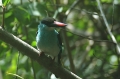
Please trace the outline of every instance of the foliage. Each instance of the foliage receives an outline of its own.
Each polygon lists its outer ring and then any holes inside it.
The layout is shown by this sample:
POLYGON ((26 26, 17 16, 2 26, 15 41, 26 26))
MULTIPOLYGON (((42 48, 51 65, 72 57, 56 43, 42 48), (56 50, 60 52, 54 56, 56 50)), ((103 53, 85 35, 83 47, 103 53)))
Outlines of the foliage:
MULTIPOLYGON (((66 29, 70 31, 67 31, 67 38, 69 43, 70 49, 69 49, 73 59, 75 68, 75 72, 76 74, 84 79, 120 79, 119 72, 120 74, 120 67, 119 63, 120 58, 118 53, 117 53, 115 44, 108 42, 112 41, 109 34, 107 33, 105 25, 100 12, 97 6, 98 6, 96 1, 94 0, 82 0, 72 8, 71 12, 67 15, 65 15, 66 12, 74 2, 74 0, 21 0, 3 0, 3 3, 6 9, 5 14, 5 29, 25 41, 31 45, 36 48, 36 42, 35 42, 37 27, 41 19, 48 16, 52 17, 56 15, 56 19, 62 21, 67 17, 66 22, 68 25, 66 29), (92 38, 91 40, 87 38, 88 37, 92 38), (99 42, 94 40, 100 40, 99 42), (107 40, 107 41, 103 41, 103 40, 107 40)), ((41 66, 37 63, 33 61, 26 56, 19 54, 19 51, 12 47, 8 44, 0 40, 0 75, 1 75, 0 79, 11 79, 16 78, 14 74, 18 75, 23 78, 26 79, 38 79, 48 79, 51 73, 43 67, 41 66), (17 73, 16 72, 17 69, 17 73)), ((110 28, 112 28, 112 32, 116 38, 118 43, 119 41, 120 43, 120 33, 119 29, 120 23, 119 25, 120 18, 118 17, 120 13, 120 12, 119 8, 120 4, 119 0, 116 0, 116 1, 113 7, 113 1, 111 0, 101 0, 103 11, 109 24, 110 28)), ((62 62, 65 68, 71 69, 70 68, 70 66, 68 54, 66 52, 67 48, 64 48, 64 50, 62 54, 62 62)), ((0 13, 0 18, 2 18, 2 6, 1 8, 0 13)), ((2 24, 2 19, 0 19, 0 24, 2 24)), ((20 79, 19 77, 17 78, 20 79)))

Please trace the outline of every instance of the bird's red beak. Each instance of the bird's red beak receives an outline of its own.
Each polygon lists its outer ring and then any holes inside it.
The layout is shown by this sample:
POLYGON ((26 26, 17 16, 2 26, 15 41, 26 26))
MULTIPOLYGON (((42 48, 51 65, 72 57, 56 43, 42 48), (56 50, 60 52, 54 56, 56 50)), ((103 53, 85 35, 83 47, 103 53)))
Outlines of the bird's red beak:
POLYGON ((60 27, 68 26, 67 25, 67 24, 56 21, 54 21, 54 24, 60 27))

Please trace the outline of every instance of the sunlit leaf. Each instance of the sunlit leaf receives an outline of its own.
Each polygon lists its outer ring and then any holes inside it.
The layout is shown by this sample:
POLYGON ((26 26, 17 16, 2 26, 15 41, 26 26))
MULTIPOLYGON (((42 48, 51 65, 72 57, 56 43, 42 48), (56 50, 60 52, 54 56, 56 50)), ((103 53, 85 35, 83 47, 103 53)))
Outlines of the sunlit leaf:
POLYGON ((36 41, 34 41, 30 44, 33 46, 36 46, 36 41))
POLYGON ((12 0, 3 0, 3 4, 5 7, 8 3, 9 5, 9 2, 12 0))

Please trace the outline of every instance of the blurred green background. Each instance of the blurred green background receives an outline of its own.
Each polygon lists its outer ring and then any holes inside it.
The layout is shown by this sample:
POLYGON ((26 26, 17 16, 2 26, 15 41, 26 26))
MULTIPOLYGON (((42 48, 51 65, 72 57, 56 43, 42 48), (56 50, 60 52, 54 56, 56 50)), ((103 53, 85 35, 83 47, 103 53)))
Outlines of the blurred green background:
MULTIPOLYGON (((68 24, 67 28, 66 26, 67 33, 67 41, 69 44, 69 49, 64 48, 64 50, 62 54, 62 62, 65 68, 70 69, 69 56, 68 58, 67 50, 71 51, 69 53, 72 57, 73 62, 75 67, 74 70, 77 75, 84 79, 120 79, 120 56, 117 52, 114 44, 107 41, 108 42, 102 41, 103 40, 107 40, 111 41, 111 39, 109 35, 106 30, 106 28, 98 7, 96 0, 80 0, 72 9, 69 14, 66 15, 66 12, 70 9, 71 5, 76 1, 74 0, 3 0, 2 2, 6 8, 5 13, 5 30, 6 30, 11 33, 28 43, 32 46, 36 48, 36 37, 37 27, 41 19, 47 16, 54 17, 59 21, 62 21, 68 24), (92 40, 86 39, 85 37, 89 37, 94 39, 92 40), (101 40, 100 42, 97 42, 93 40, 101 40)), ((0 40, 0 79, 15 79, 14 75, 18 75, 22 78, 17 77, 19 78, 16 79, 36 79, 49 79, 51 73, 43 67, 36 62, 24 55, 18 53, 20 52, 8 44, 5 43, 0 40), (16 73, 17 68, 18 66, 18 69, 17 74, 16 73)), ((103 11, 109 24, 110 28, 112 28, 112 31, 119 44, 120 40, 120 9, 119 11, 120 5, 120 0, 100 0, 102 5, 103 11)), ((2 23, 2 7, 0 7, 0 26, 2 23)))

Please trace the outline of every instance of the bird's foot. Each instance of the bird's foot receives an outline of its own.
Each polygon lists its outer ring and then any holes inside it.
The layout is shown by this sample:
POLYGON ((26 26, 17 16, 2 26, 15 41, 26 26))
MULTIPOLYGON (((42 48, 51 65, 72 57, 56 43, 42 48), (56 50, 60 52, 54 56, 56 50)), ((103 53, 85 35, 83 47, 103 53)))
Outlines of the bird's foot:
POLYGON ((55 57, 54 56, 52 60, 55 61, 55 57))
POLYGON ((40 52, 39 55, 39 56, 44 55, 44 52, 40 52))

